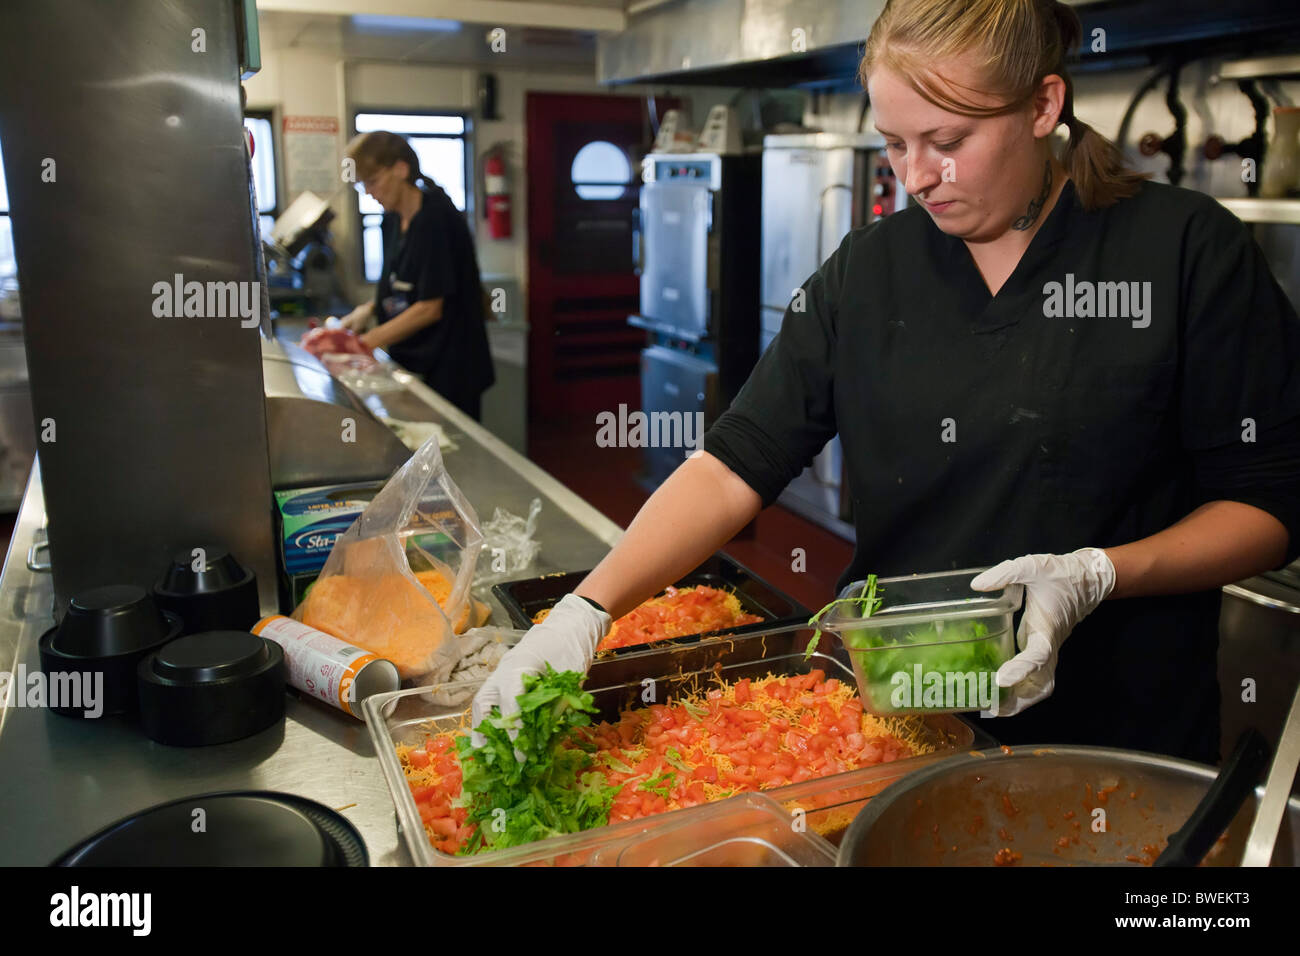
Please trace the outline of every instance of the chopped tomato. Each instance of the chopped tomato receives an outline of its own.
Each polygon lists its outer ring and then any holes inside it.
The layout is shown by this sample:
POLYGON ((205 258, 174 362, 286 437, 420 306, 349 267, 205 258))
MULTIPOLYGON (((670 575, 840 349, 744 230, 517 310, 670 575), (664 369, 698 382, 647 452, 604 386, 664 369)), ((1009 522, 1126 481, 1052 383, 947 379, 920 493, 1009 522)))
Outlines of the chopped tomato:
POLYGON ((429 800, 434 793, 439 789, 432 785, 418 785, 412 784, 410 787, 412 794, 417 804, 423 801, 429 800))
POLYGON ((412 767, 419 768, 424 768, 429 765, 431 759, 429 753, 423 749, 411 750, 407 755, 412 767))
POLYGON ((427 827, 435 833, 445 837, 450 837, 454 836, 458 828, 455 820, 448 817, 442 817, 426 821, 427 827))
POLYGON ((437 761, 435 765, 436 772, 440 774, 448 774, 459 771, 459 764, 454 756, 442 756, 437 761))
POLYGON ((715 767, 708 765, 694 767, 691 774, 692 780, 710 783, 716 783, 718 779, 718 773, 715 767))

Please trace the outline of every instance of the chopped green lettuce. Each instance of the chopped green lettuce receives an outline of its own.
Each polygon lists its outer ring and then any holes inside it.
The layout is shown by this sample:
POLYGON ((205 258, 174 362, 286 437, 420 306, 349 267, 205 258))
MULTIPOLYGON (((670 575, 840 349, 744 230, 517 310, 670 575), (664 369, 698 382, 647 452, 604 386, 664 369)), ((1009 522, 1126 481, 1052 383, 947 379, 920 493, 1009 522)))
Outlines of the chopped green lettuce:
POLYGON ((593 757, 575 745, 574 729, 589 725, 596 710, 592 696, 581 689, 583 675, 575 671, 556 672, 548 665, 544 674, 524 677, 524 693, 518 697, 519 713, 505 719, 496 708, 475 729, 486 738, 483 747, 474 748, 468 735, 458 738, 456 746, 463 774, 461 803, 468 809, 467 822, 478 825, 476 837, 460 852, 469 854, 485 848, 499 849, 605 825, 616 790, 593 768, 593 757), (516 749, 525 756, 522 762, 515 757, 516 749), (509 731, 519 731, 513 742, 509 731))

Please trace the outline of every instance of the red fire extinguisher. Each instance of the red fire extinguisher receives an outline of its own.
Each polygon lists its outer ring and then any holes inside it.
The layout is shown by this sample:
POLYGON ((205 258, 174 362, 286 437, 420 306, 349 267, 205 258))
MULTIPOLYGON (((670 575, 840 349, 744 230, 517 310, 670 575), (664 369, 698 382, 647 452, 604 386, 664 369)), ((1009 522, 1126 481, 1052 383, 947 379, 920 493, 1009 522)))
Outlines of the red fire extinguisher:
POLYGON ((509 188, 503 152, 498 145, 485 154, 484 167, 485 211, 488 222, 490 238, 503 239, 511 237, 511 220, 509 188))

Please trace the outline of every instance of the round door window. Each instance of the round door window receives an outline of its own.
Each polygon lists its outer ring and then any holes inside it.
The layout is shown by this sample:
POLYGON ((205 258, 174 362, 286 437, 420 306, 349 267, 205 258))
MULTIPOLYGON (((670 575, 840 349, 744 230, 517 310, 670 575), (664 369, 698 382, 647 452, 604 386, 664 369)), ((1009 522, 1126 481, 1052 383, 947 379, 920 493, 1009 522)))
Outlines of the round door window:
POLYGON ((609 200, 621 198, 631 177, 631 165, 625 153, 611 142, 597 140, 586 144, 576 154, 571 167, 571 180, 579 197, 588 200, 609 200))

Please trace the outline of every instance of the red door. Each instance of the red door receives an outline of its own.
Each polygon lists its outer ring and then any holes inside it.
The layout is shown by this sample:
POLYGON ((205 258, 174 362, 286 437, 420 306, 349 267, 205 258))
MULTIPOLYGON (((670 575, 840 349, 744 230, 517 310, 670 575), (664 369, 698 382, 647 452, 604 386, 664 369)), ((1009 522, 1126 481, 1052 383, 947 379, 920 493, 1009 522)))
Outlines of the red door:
POLYGON ((527 93, 526 108, 529 258, 528 269, 529 371, 530 421, 616 410, 620 403, 639 408, 639 355, 646 334, 627 325, 626 319, 639 308, 639 282, 633 264, 633 213, 639 201, 640 158, 650 147, 650 131, 643 99, 628 96, 527 93))

